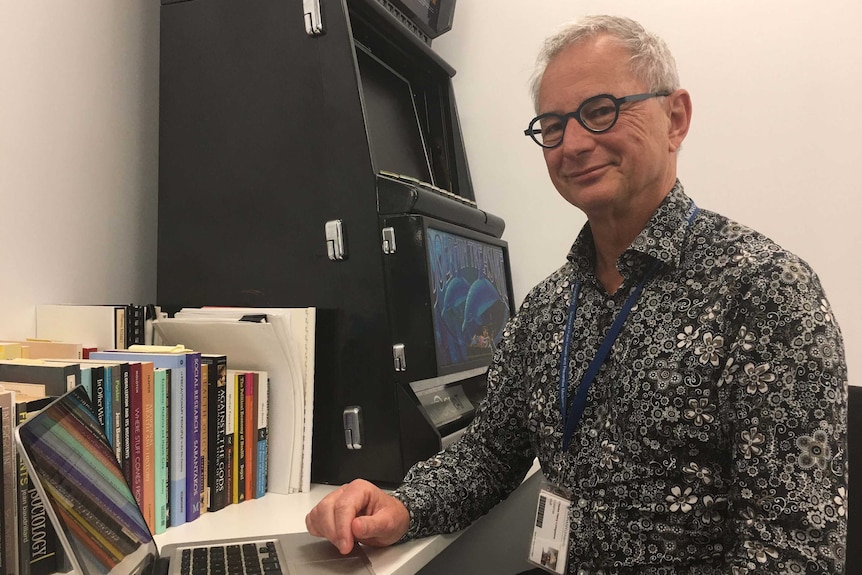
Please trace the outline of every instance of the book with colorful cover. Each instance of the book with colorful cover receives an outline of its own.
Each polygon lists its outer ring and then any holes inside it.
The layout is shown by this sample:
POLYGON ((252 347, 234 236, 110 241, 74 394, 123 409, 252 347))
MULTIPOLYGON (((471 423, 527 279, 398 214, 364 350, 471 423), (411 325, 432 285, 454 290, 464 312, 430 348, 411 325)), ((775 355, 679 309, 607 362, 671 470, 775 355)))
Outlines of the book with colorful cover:
POLYGON ((125 362, 120 365, 119 377, 115 378, 112 384, 112 406, 111 410, 112 418, 111 427, 112 433, 109 438, 118 462, 122 465, 123 459, 123 451, 124 419, 125 415, 124 408, 124 390, 128 390, 128 385, 130 374, 130 366, 128 362, 125 362))
MULTIPOLYGON (((154 366, 152 362, 141 362, 142 372, 141 383, 141 428, 139 440, 140 448, 140 470, 142 482, 142 496, 141 509, 150 531, 155 534, 155 469, 155 395, 154 366)), ((133 455, 137 455, 137 449, 133 447, 133 455)), ((136 468, 133 464, 133 474, 136 468)))
POLYGON ((226 413, 225 418, 225 427, 224 438, 225 446, 224 450, 225 456, 225 487, 226 491, 225 500, 225 505, 229 505, 233 503, 233 486, 235 482, 234 463, 234 431, 236 419, 236 409, 237 373, 233 370, 227 370, 225 392, 225 409, 226 413))
POLYGON ((200 436, 201 456, 201 461, 200 465, 202 478, 201 485, 200 514, 207 513, 209 507, 209 499, 210 495, 209 480, 209 408, 209 372, 202 358, 201 363, 201 391, 200 395, 201 411, 200 436))
MULTIPOLYGON (((245 433, 246 419, 246 406, 245 397, 247 381, 247 377, 246 372, 238 372, 237 377, 236 414, 234 433, 234 470, 235 478, 234 482, 233 503, 239 503, 245 500, 246 456, 246 437, 245 433)), ((252 384, 249 380, 248 385, 252 384)))
POLYGON ((268 453, 268 421, 269 399, 269 380, 267 372, 263 371, 259 373, 259 381, 257 397, 257 434, 256 475, 255 498, 261 498, 266 494, 267 486, 267 479, 268 467, 267 463, 268 453))
POLYGON ((170 469, 170 454, 169 450, 170 440, 170 385, 171 369, 157 368, 154 371, 154 420, 153 424, 154 448, 154 486, 155 534, 162 534, 170 524, 169 515, 170 469))
POLYGON ((245 404, 245 470, 244 499, 249 500, 254 498, 256 482, 257 426, 257 390, 259 383, 259 372, 246 372, 245 404))
POLYGON ((208 404, 207 466, 206 470, 207 476, 209 511, 218 511, 228 504, 228 490, 226 486, 225 451, 227 363, 227 356, 219 354, 202 354, 202 363, 207 373, 208 384, 207 388, 208 404))
MULTIPOLYGON (((169 456, 170 466, 170 489, 169 500, 170 526, 177 526, 186 523, 187 490, 186 477, 186 458, 187 444, 186 440, 187 422, 186 384, 187 380, 187 350, 176 348, 177 352, 159 351, 150 352, 125 350, 111 350, 92 353, 90 358, 106 360, 135 361, 152 361, 155 367, 170 369, 170 415, 169 420, 170 432, 169 456)), ((160 346, 137 346, 147 348, 160 346)))
POLYGON ((186 470, 187 490, 188 496, 187 501, 186 520, 191 521, 200 517, 203 486, 203 472, 201 456, 201 400, 202 388, 201 365, 201 352, 188 352, 187 357, 187 385, 186 389, 187 415, 187 426, 186 437, 187 443, 186 470))

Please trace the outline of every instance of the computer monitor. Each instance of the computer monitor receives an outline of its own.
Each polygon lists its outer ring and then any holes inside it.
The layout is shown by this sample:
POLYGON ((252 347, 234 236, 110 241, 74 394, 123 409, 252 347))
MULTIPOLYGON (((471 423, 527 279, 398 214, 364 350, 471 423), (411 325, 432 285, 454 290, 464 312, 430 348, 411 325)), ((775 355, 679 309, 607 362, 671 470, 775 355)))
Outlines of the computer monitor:
POLYGON ((404 369, 398 377, 405 382, 431 379, 487 367, 513 309, 510 268, 507 243, 501 239, 431 217, 414 214, 386 216, 381 224, 395 239, 395 246, 385 258, 388 300, 392 319, 393 342, 404 347, 404 369))
POLYGON ((489 362, 495 345, 499 342, 505 325, 510 316, 510 302, 508 269, 503 246, 450 231, 439 229, 432 224, 426 228, 426 241, 434 334, 438 373, 464 369, 489 362))

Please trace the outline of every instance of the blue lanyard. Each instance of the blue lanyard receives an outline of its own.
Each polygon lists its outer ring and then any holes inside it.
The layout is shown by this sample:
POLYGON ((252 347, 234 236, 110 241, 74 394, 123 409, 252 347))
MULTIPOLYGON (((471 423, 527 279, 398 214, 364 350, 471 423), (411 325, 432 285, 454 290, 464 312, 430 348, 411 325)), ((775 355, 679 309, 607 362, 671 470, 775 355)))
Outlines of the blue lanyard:
MULTIPOLYGON (((577 303, 581 285, 577 280, 573 285, 561 356, 559 385, 560 407, 565 425, 563 440, 563 450, 567 451, 585 408, 588 390, 609 353, 624 324, 647 282, 656 274, 660 266, 660 262, 655 262, 627 299, 601 344, 599 350, 592 360, 583 376, 572 404, 571 410, 567 410, 568 398, 570 348, 574 322, 577 312, 577 303)), ((687 230, 699 210, 692 200, 687 211, 687 230)))

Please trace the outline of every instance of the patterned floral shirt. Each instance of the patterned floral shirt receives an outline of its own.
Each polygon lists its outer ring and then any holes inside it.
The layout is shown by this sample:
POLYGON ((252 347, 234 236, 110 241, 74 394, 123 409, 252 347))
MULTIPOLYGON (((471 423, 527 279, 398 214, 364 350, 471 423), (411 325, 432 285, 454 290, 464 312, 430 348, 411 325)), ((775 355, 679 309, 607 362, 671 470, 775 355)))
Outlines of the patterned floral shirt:
POLYGON ((643 231, 617 262, 624 281, 615 295, 608 295, 594 275, 594 247, 588 223, 573 246, 566 264, 533 289, 507 326, 488 373, 488 395, 464 436, 444 452, 414 466, 395 493, 411 511, 409 538, 463 529, 515 489, 537 456, 547 480, 572 492, 569 572, 580 574, 830 574, 842 572, 845 554, 847 477, 846 428, 846 367, 841 333, 816 275, 806 263, 753 230, 701 208, 689 227, 685 221, 690 202, 678 181, 643 231), (657 259, 661 270, 646 285, 588 393, 586 407, 568 450, 563 452, 559 384, 561 349, 574 281, 582 282, 570 351, 570 399, 574 397, 582 375, 629 294, 657 259))

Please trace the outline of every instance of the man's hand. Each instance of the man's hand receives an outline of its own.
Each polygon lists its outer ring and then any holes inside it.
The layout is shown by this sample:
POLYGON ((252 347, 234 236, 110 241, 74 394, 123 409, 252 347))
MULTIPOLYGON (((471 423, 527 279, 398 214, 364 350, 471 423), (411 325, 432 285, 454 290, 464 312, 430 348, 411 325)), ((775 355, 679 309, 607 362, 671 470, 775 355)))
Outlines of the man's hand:
POLYGON ((357 479, 329 494, 306 516, 306 526, 310 534, 319 537, 325 537, 335 545, 343 555, 351 551, 356 541, 369 545, 378 547, 390 545, 400 539, 408 531, 410 518, 408 511, 401 502, 369 482, 357 479))

